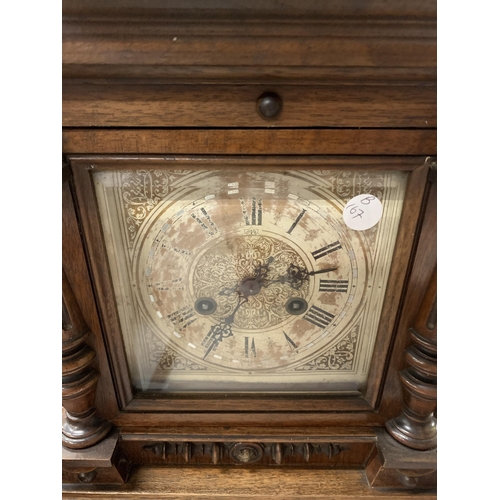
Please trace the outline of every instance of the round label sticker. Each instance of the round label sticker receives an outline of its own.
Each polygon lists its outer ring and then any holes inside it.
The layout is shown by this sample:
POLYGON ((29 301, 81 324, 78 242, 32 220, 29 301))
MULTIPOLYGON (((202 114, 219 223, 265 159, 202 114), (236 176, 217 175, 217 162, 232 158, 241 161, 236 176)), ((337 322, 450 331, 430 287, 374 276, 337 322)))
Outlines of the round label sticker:
POLYGON ((369 194, 361 194, 351 199, 346 205, 343 212, 343 217, 344 221, 349 228, 360 231, 368 229, 378 223, 382 216, 383 210, 382 204, 378 198, 369 194))

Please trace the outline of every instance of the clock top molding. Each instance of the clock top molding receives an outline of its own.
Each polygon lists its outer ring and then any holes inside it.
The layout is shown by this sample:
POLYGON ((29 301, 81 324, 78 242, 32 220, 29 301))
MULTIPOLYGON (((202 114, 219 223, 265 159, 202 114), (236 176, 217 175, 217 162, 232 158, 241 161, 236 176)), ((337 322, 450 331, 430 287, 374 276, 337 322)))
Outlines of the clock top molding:
MULTIPOLYGON (((243 2, 229 1, 87 1, 64 0, 63 5, 62 45, 63 103, 63 126, 68 135, 75 128, 98 129, 119 127, 133 129, 152 128, 271 128, 400 129, 394 141, 401 144, 425 141, 427 132, 435 143, 436 111, 436 6, 434 1, 413 2, 405 1, 268 1, 243 2), (269 98, 269 91, 280 98, 278 103, 269 98), (278 112, 268 117, 274 105, 278 112)), ((146 152, 137 147, 135 152, 122 145, 116 150, 93 149, 89 153, 146 152)), ((407 151, 395 150, 393 154, 435 154, 431 147, 419 152, 411 148, 407 151)), ((79 145, 64 144, 65 153, 88 152, 79 145)), ((322 148, 316 154, 357 153, 343 150, 328 151, 322 148)), ((360 143, 360 139, 341 136, 338 141, 360 143)), ((381 144, 380 138, 370 136, 369 143, 376 147, 381 144)), ((379 153, 369 147, 357 152, 361 154, 379 153)), ((318 139, 316 143, 332 143, 332 137, 318 139)), ((144 141, 132 131, 133 141, 138 144, 144 141)), ((94 146, 98 146, 101 137, 91 137, 94 146)), ((297 138, 283 138, 288 143, 297 143, 297 138)), ((151 153, 170 152, 152 148, 151 153)), ((105 137, 109 145, 117 139, 105 137)), ((203 151, 190 145, 193 153, 203 151)), ((256 136, 255 143, 264 141, 256 136)))
MULTIPOLYGON (((169 128, 266 128, 398 129, 396 142, 403 144, 425 141, 428 132, 435 143, 436 111, 436 5, 434 1, 412 2, 404 1, 324 2, 318 1, 256 2, 243 2, 109 1, 105 2, 64 0, 63 6, 62 72, 63 76, 63 126, 70 135, 73 128, 169 128)), ((371 147, 355 151, 318 149, 317 154, 339 153, 378 154, 381 141, 366 129, 371 147)), ((147 152, 137 147, 136 152, 121 145, 118 150, 95 149, 90 153, 147 152)), ((435 154, 431 147, 423 151, 410 147, 409 151, 395 150, 393 154, 435 154)), ((84 153, 83 148, 65 144, 65 153, 84 153)), ((332 143, 332 137, 318 139, 317 143, 332 143)), ((286 136, 283 140, 295 144, 298 139, 286 136)), ((137 145, 144 140, 131 132, 137 145)), ((352 141, 341 132, 340 142, 352 141)), ((91 137, 91 141, 97 146, 101 137, 91 137)), ((153 148, 152 153, 170 152, 153 148)), ((203 152, 198 148, 192 148, 192 153, 203 152)), ((105 137, 109 144, 117 139, 105 137)), ((264 139, 255 137, 255 144, 264 139)))

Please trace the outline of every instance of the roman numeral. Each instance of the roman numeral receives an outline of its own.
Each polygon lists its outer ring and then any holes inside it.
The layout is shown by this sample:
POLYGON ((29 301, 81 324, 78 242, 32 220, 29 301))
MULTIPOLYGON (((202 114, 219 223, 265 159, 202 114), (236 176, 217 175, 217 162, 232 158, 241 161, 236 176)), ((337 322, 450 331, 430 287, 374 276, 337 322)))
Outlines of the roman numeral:
POLYGON ((342 248, 341 244, 337 241, 335 242, 330 244, 324 247, 313 252, 312 253, 313 256, 315 260, 317 260, 329 254, 342 248))
POLYGON ((348 280, 332 280, 320 279, 320 283, 319 290, 321 292, 341 292, 346 293, 348 288, 348 280))
POLYGON ((201 211, 203 215, 208 222, 210 226, 210 227, 214 233, 219 231, 218 228, 211 218, 210 216, 204 207, 201 207, 200 211, 201 211))
POLYGON ((249 215, 246 206, 245 200, 242 198, 239 199, 244 220, 246 225, 262 225, 262 221, 263 203, 262 198, 256 199, 254 196, 251 200, 251 211, 249 215))
POLYGON ((283 331, 285 338, 292 350, 295 349, 299 348, 298 347, 288 335, 283 331))
POLYGON ((182 283, 183 278, 181 276, 180 278, 158 282, 155 283, 155 289, 164 291, 167 290, 184 290, 185 287, 182 283))
POLYGON ((182 249, 180 249, 176 247, 171 247, 170 245, 163 243, 161 246, 166 249, 169 250, 176 252, 178 254, 187 259, 191 256, 191 254, 188 250, 182 249))
POLYGON ((197 318, 195 314, 195 310, 192 307, 186 306, 166 316, 179 330, 183 330, 193 323, 197 318))
POLYGON ((211 218, 210 216, 204 207, 200 208, 201 216, 206 220, 206 224, 196 213, 191 213, 191 216, 209 236, 212 236, 219 232, 218 228, 211 218))
POLYGON ((296 219, 290 227, 287 232, 289 234, 291 234, 306 212, 306 209, 303 209, 296 219))
POLYGON ((252 336, 251 345, 249 341, 250 341, 249 337, 245 337, 245 358, 246 358, 250 357, 250 352, 252 357, 256 357, 256 350, 254 338, 252 336))
POLYGON ((335 316, 315 306, 312 306, 303 318, 304 319, 312 324, 321 328, 327 327, 332 320, 333 320, 335 316))

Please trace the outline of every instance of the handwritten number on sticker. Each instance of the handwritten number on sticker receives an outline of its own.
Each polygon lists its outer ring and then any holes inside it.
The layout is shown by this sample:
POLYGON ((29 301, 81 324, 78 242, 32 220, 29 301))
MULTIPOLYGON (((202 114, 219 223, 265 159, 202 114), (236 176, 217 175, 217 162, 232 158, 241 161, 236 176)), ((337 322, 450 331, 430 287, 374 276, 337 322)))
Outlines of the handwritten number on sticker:
POLYGON ((348 201, 343 211, 343 220, 350 229, 361 231, 371 228, 380 221, 383 212, 383 208, 381 202, 377 197, 367 193, 364 193, 356 196, 348 201))
POLYGON ((365 205, 369 205, 371 202, 372 201, 376 199, 376 197, 374 196, 368 196, 368 197, 361 199, 360 202, 365 205))
MULTIPOLYGON (((349 209, 349 214, 353 215, 353 219, 357 217, 363 218, 362 217, 362 216, 365 212, 355 204, 351 204, 346 206, 346 209, 349 209)), ((373 196, 369 196, 360 200, 360 203, 364 205, 368 205, 370 204, 372 200, 377 199, 373 196)))

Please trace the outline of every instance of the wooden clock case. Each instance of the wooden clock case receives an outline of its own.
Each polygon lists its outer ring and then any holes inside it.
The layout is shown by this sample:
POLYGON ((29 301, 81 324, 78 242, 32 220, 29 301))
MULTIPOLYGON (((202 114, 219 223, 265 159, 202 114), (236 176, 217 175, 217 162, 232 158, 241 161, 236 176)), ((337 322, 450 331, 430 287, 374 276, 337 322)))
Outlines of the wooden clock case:
MULTIPOLYGON (((244 7, 238 2, 152 1, 105 2, 64 0, 63 5, 63 469, 64 494, 70 497, 83 490, 89 497, 105 488, 138 493, 147 478, 196 470, 211 470, 223 475, 228 470, 283 474, 293 469, 295 480, 314 481, 314 474, 343 474, 353 480, 352 498, 363 498, 376 489, 435 489, 436 475, 436 42, 436 2, 319 2, 253 2, 244 7), (96 234, 99 223, 90 177, 94 169, 104 166, 165 165, 175 161, 191 163, 298 165, 305 169, 320 166, 403 170, 409 172, 405 203, 367 390, 362 397, 314 397, 172 396, 134 394, 130 383, 116 313, 110 295, 109 273, 101 240, 96 234)), ((175 494, 165 486, 162 499, 175 494)))

